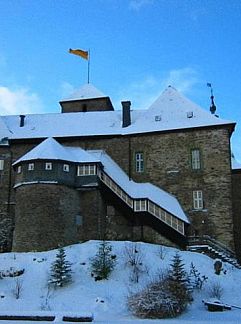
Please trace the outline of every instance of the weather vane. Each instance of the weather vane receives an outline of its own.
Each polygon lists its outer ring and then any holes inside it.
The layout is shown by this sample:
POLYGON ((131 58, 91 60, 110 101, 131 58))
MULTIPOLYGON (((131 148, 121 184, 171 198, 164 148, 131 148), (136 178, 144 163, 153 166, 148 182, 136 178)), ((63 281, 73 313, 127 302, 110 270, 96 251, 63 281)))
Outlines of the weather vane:
POLYGON ((211 95, 210 97, 211 101, 210 112, 213 114, 215 114, 216 110, 216 106, 214 102, 213 88, 212 87, 211 83, 207 83, 207 86, 210 87, 211 95))

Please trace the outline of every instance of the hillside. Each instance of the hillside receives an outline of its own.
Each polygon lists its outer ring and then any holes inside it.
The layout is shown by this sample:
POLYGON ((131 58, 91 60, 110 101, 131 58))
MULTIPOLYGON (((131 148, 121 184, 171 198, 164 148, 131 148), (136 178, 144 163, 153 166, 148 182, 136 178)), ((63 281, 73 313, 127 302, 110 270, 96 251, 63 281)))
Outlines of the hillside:
MULTIPOLYGON (((170 320, 139 320, 132 316, 126 307, 126 298, 130 291, 136 291, 155 278, 160 271, 167 269, 177 249, 162 247, 153 244, 137 243, 136 247, 141 258, 144 272, 140 275, 139 283, 135 283, 130 280, 131 274, 131 268, 127 263, 126 248, 134 243, 128 242, 112 242, 113 252, 117 257, 117 263, 115 269, 108 280, 96 281, 91 277, 90 258, 96 255, 99 241, 90 241, 66 247, 67 260, 72 263, 73 281, 69 286, 51 290, 48 295, 47 283, 51 264, 55 259, 56 250, 38 253, 10 253, 0 254, 0 269, 5 276, 7 271, 13 272, 17 270, 26 269, 22 275, 14 278, 10 277, 4 277, 0 282, 0 314, 21 312, 30 313, 38 312, 42 310, 56 313, 71 312, 79 314, 93 314, 95 323, 159 323, 163 321, 170 323, 183 322, 212 323, 222 321, 230 323, 236 323, 241 320, 241 309, 232 308, 231 310, 222 312, 208 312, 201 300, 209 298, 209 292, 214 283, 219 283, 223 290, 221 301, 229 304, 241 306, 241 296, 240 292, 241 278, 241 271, 228 264, 223 265, 224 271, 219 275, 215 275, 213 265, 214 261, 208 257, 197 253, 182 251, 180 254, 189 273, 191 261, 200 273, 209 277, 202 290, 194 293, 194 301, 187 311, 178 318, 170 320), (17 278, 22 286, 19 299, 15 297, 13 292, 16 288, 17 278)), ((0 323, 7 323, 7 321, 0 321, 0 323)))

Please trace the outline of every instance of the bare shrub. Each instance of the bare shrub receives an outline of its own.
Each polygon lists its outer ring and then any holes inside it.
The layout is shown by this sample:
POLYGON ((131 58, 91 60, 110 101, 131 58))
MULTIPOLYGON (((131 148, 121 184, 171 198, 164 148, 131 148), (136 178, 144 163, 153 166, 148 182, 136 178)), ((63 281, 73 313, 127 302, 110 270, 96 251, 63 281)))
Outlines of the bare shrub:
POLYGON ((130 280, 135 283, 138 283, 139 281, 140 276, 144 273, 148 273, 149 272, 147 266, 143 264, 144 260, 144 257, 142 251, 138 247, 137 243, 131 243, 125 246, 125 252, 126 262, 131 268, 130 276, 130 280))
POLYGON ((208 280, 208 277, 204 275, 201 275, 200 273, 196 268, 193 263, 194 262, 191 262, 189 276, 189 284, 190 284, 192 289, 202 290, 201 289, 203 288, 203 284, 208 280))
POLYGON ((161 260, 164 260, 168 253, 168 251, 167 247, 166 247, 162 245, 161 244, 158 248, 157 254, 159 258, 160 257, 161 260))
POLYGON ((23 281, 21 279, 17 278, 16 280, 15 278, 15 284, 13 289, 12 290, 13 294, 16 299, 19 299, 23 289, 23 281))
POLYGON ((214 282, 210 285, 209 292, 209 297, 214 298, 220 300, 223 294, 223 289, 220 283, 218 282, 214 282))
POLYGON ((49 304, 50 299, 53 295, 53 291, 52 291, 50 286, 48 284, 47 289, 47 291, 45 296, 42 296, 43 300, 41 304, 41 310, 48 311, 52 310, 51 309, 50 302, 49 304))

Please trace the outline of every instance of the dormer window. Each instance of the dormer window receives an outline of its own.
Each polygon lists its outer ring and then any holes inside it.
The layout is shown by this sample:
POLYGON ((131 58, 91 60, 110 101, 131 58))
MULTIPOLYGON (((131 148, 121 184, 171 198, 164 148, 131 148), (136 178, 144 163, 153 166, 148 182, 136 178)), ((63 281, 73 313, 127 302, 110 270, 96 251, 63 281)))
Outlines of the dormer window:
POLYGON ((17 172, 19 175, 22 171, 22 168, 20 164, 17 168, 17 172))
POLYGON ((28 166, 28 171, 33 171, 34 169, 34 163, 29 163, 28 166))
POLYGON ((69 164, 64 164, 63 167, 63 171, 65 172, 69 172, 69 164))
POLYGON ((45 170, 52 170, 52 163, 50 162, 46 162, 45 165, 45 170))
POLYGON ((156 122, 161 121, 162 117, 161 119, 161 115, 157 115, 156 114, 155 119, 156 122))
POLYGON ((193 116, 193 111, 189 111, 188 113, 187 111, 187 118, 192 118, 193 116))

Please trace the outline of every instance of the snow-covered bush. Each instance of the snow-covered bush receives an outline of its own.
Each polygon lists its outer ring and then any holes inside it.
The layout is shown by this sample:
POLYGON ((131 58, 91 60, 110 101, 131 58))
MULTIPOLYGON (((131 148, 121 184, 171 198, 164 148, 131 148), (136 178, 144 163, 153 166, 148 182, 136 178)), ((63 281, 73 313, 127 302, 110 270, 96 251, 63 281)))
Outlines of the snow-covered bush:
POLYGON ((64 248, 59 248, 56 255, 56 259, 52 264, 51 268, 51 272, 49 282, 48 280, 49 285, 56 287, 62 287, 72 282, 72 274, 71 263, 66 260, 66 256, 64 248))
POLYGON ((182 313, 184 309, 182 304, 170 285, 170 282, 167 274, 161 276, 155 281, 149 284, 142 290, 136 293, 130 294, 127 300, 127 304, 130 311, 136 316, 142 318, 170 318, 175 317, 182 313))
POLYGON ((96 281, 97 280, 108 279, 116 264, 116 255, 112 255, 112 247, 110 243, 104 240, 100 243, 99 248, 95 256, 90 260, 91 262, 91 272, 92 276, 94 276, 96 281))
POLYGON ((130 280, 135 283, 138 283, 140 278, 141 274, 146 273, 148 273, 147 265, 146 267, 143 263, 143 254, 140 248, 139 249, 137 243, 130 243, 125 245, 125 252, 126 264, 129 265, 131 270, 130 275, 130 280))

